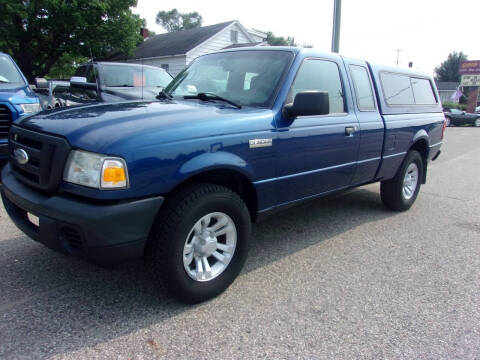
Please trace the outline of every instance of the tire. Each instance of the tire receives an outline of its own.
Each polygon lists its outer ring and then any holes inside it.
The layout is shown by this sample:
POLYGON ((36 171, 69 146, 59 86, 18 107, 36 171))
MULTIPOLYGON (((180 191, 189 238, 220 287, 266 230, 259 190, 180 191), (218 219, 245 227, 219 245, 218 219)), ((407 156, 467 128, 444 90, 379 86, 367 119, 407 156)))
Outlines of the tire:
POLYGON ((248 252, 251 223, 249 211, 243 200, 231 190, 221 186, 210 184, 196 184, 183 189, 167 200, 159 214, 150 234, 149 244, 146 250, 146 256, 159 283, 168 290, 170 294, 180 301, 191 304, 204 301, 216 296, 228 288, 241 271, 247 256, 248 252), (216 233, 230 229, 226 233, 215 237, 213 233, 206 229, 213 229, 221 222, 217 219, 223 219, 229 223, 216 233), (230 249, 235 248, 231 252, 219 250, 220 243, 230 249), (191 256, 191 265, 185 265, 186 259, 191 256), (218 252, 222 255, 224 261, 217 260, 218 252), (208 266, 202 261, 206 261, 212 271, 203 271, 208 266), (201 231, 194 230, 201 222, 201 231), (197 259, 201 259, 201 265, 196 264, 197 259), (210 215, 211 219, 204 221, 205 217, 210 215), (186 255, 187 247, 192 250, 186 255), (204 255, 213 251, 217 254, 204 255), (195 246, 204 241, 198 247, 198 253, 195 246), (232 238, 236 237, 234 247, 232 238), (204 232, 209 234, 202 238, 204 232), (210 224, 203 224, 208 220, 210 224))
POLYGON ((444 118, 447 120, 445 120, 446 122, 446 126, 448 127, 452 126, 451 121, 452 120, 448 117, 444 118))
POLYGON ((386 181, 382 181, 380 190, 381 194, 381 198, 385 206, 394 211, 406 211, 412 206, 416 199, 423 180, 423 173, 424 165, 423 160, 419 152, 411 149, 407 154, 400 168, 394 178, 386 181), (408 187, 408 183, 412 184, 412 176, 416 167, 417 174, 415 187, 408 187), (410 178, 406 178, 408 172, 410 178))
POLYGON ((480 118, 477 118, 474 123, 475 128, 476 127, 480 127, 480 118))

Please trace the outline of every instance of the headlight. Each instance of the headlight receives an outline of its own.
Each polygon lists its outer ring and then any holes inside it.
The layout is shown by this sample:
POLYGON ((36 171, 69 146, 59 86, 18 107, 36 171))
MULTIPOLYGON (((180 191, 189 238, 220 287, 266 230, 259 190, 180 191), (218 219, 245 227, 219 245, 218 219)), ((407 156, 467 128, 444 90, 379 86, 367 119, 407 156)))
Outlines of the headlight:
POLYGON ((25 115, 26 114, 30 114, 35 113, 41 111, 41 107, 39 103, 35 103, 33 104, 19 104, 19 105, 22 109, 25 115))
POLYGON ((101 189, 123 189, 128 187, 128 183, 127 168, 124 160, 120 158, 112 157, 93 153, 79 150, 74 150, 70 152, 64 171, 63 180, 67 182, 89 187, 101 189))

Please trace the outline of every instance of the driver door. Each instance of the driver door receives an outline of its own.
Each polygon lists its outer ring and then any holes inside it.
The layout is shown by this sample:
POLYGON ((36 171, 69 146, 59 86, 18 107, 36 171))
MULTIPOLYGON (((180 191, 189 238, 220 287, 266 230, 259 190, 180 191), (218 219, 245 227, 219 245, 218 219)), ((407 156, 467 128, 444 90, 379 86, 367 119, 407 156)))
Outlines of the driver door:
POLYGON ((330 113, 327 115, 299 116, 292 121, 282 119, 278 126, 277 155, 277 197, 280 203, 286 203, 314 196, 347 187, 351 184, 356 168, 360 136, 358 120, 354 112, 348 111, 347 96, 351 100, 349 86, 342 80, 347 79, 343 63, 337 58, 331 60, 327 59, 307 58, 301 64, 291 87, 286 103, 292 102, 297 93, 303 91, 327 91, 329 96, 330 113))

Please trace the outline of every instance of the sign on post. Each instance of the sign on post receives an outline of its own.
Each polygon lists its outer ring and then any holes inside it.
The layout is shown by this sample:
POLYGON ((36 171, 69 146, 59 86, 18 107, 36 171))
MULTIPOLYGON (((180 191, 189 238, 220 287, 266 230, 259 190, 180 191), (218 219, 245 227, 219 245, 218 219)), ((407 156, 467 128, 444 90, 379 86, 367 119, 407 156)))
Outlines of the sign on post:
POLYGON ((461 86, 480 86, 480 75, 462 75, 461 78, 461 86))
POLYGON ((461 62, 459 69, 459 74, 462 75, 469 75, 474 74, 472 75, 479 74, 480 76, 480 60, 475 60, 471 61, 465 61, 461 62))

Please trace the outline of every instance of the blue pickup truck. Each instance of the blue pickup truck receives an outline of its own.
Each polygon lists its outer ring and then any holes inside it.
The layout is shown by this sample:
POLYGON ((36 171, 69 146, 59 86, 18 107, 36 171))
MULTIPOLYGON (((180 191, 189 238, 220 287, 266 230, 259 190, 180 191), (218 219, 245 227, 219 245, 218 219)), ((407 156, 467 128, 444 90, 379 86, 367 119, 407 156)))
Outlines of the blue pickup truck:
POLYGON ((9 163, 2 172, 2 198, 9 216, 20 229, 33 239, 53 249, 103 264, 145 258, 162 284, 179 300, 194 303, 213 297, 228 287, 239 273, 247 256, 251 223, 283 208, 337 191, 381 181, 381 198, 387 207, 396 211, 409 210, 426 180, 428 162, 439 155, 446 122, 434 83, 429 76, 401 68, 380 66, 334 54, 287 47, 265 47, 222 51, 200 57, 178 75, 160 95, 158 101, 141 101, 93 105, 45 112, 16 121, 9 134, 9 163))
POLYGON ((10 56, 4 53, 0 52, 0 169, 1 163, 7 160, 8 149, 7 146, 8 132, 12 122, 21 116, 37 112, 41 110, 39 100, 35 93, 30 88, 26 79, 18 67, 10 56))

